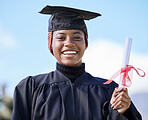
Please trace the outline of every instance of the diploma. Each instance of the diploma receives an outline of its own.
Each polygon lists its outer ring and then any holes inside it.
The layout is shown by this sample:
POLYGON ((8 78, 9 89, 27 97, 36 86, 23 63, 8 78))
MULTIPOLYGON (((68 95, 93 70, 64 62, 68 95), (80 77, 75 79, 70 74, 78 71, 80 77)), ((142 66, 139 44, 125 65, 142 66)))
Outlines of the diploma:
POLYGON ((127 38, 125 42, 125 45, 122 64, 121 70, 120 68, 113 76, 112 75, 110 79, 103 83, 104 84, 109 84, 115 79, 116 79, 117 76, 120 75, 119 83, 119 87, 117 88, 130 87, 132 82, 131 83, 131 78, 129 77, 128 72, 130 72, 132 69, 136 71, 137 74, 141 77, 145 77, 146 74, 145 73, 142 69, 136 68, 131 65, 128 65, 130 56, 132 41, 132 39, 131 38, 127 38), (143 72, 143 74, 141 74, 138 72, 139 70, 143 72))
MULTIPOLYGON (((122 68, 126 68, 127 64, 128 66, 130 55, 132 43, 132 39, 131 38, 127 38, 125 41, 125 46, 124 51, 122 64, 122 68)), ((119 83, 119 88, 123 88, 124 86, 122 84, 123 77, 124 73, 121 73, 119 83)))

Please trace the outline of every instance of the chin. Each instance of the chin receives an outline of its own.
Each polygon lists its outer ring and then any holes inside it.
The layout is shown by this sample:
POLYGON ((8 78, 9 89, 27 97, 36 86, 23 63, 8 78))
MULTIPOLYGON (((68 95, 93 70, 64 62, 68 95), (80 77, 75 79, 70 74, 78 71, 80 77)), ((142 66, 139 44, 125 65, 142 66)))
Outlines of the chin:
POLYGON ((83 63, 81 62, 77 62, 72 61, 68 61, 61 63, 67 66, 79 66, 83 63))

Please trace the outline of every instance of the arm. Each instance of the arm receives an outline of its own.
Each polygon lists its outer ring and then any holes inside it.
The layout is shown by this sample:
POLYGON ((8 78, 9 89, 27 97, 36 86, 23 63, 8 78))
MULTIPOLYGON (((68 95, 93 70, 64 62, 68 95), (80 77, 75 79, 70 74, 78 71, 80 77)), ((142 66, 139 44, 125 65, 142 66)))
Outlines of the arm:
POLYGON ((11 120, 31 120, 31 111, 32 95, 34 83, 32 79, 30 78, 32 77, 29 77, 25 79, 20 82, 16 87, 14 92, 13 103, 13 110, 11 118, 11 120))

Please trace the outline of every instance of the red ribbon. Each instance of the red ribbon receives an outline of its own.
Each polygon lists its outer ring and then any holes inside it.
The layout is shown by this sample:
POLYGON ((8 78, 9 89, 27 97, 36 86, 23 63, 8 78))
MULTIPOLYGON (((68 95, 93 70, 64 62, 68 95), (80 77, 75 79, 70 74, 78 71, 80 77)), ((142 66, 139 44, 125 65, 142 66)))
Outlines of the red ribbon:
POLYGON ((136 71, 137 74, 141 77, 145 77, 145 75, 146 75, 144 71, 138 68, 137 69, 135 68, 131 65, 126 65, 126 67, 124 67, 117 71, 109 80, 104 83, 105 84, 110 84, 118 75, 123 74, 122 85, 128 87, 132 86, 131 85, 131 80, 128 74, 128 72, 132 70, 132 69, 136 71), (143 72, 143 75, 142 75, 137 71, 139 70, 143 72))

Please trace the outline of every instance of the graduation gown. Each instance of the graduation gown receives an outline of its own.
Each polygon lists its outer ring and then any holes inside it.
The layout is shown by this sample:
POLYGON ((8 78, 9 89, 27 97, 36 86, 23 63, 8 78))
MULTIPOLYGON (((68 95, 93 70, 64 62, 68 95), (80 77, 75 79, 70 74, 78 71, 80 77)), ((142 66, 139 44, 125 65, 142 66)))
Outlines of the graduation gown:
POLYGON ((108 85, 102 84, 107 80, 100 78, 94 77, 88 73, 85 72, 72 83, 67 77, 57 70, 50 73, 34 76, 30 76, 21 81, 15 88, 14 97, 13 110, 11 120, 141 120, 141 116, 135 107, 132 103, 129 109, 123 114, 118 113, 118 111, 112 109, 109 101, 113 92, 115 87, 118 85, 114 82, 108 85))

